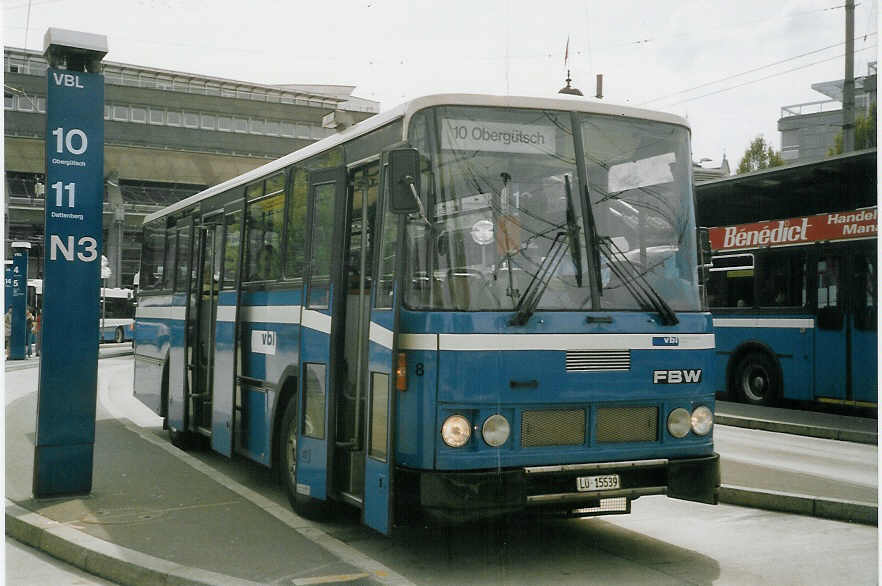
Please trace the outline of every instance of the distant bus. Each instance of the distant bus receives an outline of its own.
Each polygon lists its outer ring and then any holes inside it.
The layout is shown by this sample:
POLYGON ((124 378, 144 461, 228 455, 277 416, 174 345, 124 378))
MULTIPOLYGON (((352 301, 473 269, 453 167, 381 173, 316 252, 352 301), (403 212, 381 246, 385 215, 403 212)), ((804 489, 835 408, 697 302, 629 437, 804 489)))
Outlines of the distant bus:
POLYGON ((415 100, 145 217, 135 335, 135 396, 163 417, 176 446, 209 445, 219 453, 279 467, 293 509, 307 515, 341 503, 360 509, 364 523, 383 533, 415 511, 446 520, 464 520, 528 510, 580 516, 627 513, 636 497, 656 495, 716 504, 720 475, 712 434, 714 398, 707 371, 713 358, 712 321, 701 298, 688 125, 678 116, 581 100, 441 94, 415 100))
MULTIPOLYGON (((134 291, 126 288, 101 288, 98 303, 100 304, 99 315, 98 333, 100 342, 115 342, 120 343, 132 340, 134 329, 135 303, 134 291)), ((28 279, 28 305, 38 309, 42 309, 42 279, 28 279)))
POLYGON ((713 259, 706 293, 714 315, 717 349, 716 389, 751 404, 774 405, 784 399, 871 408, 877 407, 877 339, 878 267, 877 262, 876 149, 811 163, 777 168, 699 185, 696 190, 701 224, 709 225, 713 259))

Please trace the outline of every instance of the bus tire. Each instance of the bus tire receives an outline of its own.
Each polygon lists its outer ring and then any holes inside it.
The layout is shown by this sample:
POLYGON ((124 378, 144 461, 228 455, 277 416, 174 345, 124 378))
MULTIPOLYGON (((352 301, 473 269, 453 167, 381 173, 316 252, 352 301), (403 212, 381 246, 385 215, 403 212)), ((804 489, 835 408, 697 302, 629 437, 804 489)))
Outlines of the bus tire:
POLYGON ((735 369, 733 383, 738 396, 743 402, 754 405, 769 406, 777 403, 779 384, 780 384, 777 366, 766 353, 753 351, 748 353, 740 359, 735 369))
POLYGON ((169 437, 172 444, 179 449, 185 451, 189 451, 193 449, 193 445, 192 436, 189 432, 176 430, 169 428, 169 437))
POLYGON ((302 517, 309 519, 319 519, 327 517, 329 509, 326 503, 310 498, 311 497, 297 493, 296 467, 297 463, 297 440, 299 420, 297 395, 295 394, 287 403, 281 422, 281 428, 278 441, 279 463, 284 485, 290 505, 295 512, 302 517))
POLYGON ((122 327, 117 327, 116 331, 115 332, 114 340, 116 343, 120 343, 124 342, 124 331, 122 327))

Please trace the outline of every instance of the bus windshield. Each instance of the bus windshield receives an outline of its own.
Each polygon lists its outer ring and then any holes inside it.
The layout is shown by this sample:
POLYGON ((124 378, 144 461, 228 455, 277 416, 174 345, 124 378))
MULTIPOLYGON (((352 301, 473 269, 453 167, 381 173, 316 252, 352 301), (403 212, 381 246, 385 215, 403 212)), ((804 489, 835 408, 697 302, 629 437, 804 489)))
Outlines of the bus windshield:
POLYGON ((539 280, 545 288, 535 308, 542 310, 643 309, 628 281, 644 278, 676 311, 700 310, 696 278, 695 225, 690 206, 688 130, 668 124, 584 114, 580 119, 584 161, 577 160, 572 120, 569 112, 465 107, 444 107, 417 113, 411 122, 409 141, 423 155, 422 183, 428 218, 410 217, 407 232, 409 285, 404 300, 411 308, 453 310, 514 310, 532 281, 539 280), (597 236, 607 244, 598 251, 601 298, 592 300, 588 258, 593 252, 592 235, 585 235, 583 217, 584 186, 580 185, 578 166, 586 165, 597 236), (629 267, 628 271, 616 270, 620 264, 629 267))

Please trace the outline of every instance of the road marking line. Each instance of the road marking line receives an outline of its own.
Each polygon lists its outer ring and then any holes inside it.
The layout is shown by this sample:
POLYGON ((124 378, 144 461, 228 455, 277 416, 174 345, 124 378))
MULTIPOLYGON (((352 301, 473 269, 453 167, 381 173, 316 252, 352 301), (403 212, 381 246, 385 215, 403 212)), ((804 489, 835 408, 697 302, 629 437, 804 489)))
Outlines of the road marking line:
POLYGON ((309 578, 295 579, 292 581, 295 586, 305 586, 317 584, 337 583, 344 582, 349 582, 368 577, 371 575, 367 573, 361 573, 359 574, 331 575, 314 577, 309 578))

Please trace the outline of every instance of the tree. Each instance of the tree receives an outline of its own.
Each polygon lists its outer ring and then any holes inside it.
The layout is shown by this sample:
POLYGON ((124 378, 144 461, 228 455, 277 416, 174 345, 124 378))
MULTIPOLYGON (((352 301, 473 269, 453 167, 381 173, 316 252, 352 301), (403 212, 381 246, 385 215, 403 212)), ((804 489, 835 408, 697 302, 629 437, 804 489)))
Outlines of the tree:
POLYGON ((737 174, 741 174, 782 165, 784 164, 779 152, 774 150, 771 145, 767 143, 762 135, 755 138, 745 152, 741 160, 737 169, 737 174))
MULTIPOLYGON (((855 140, 854 149, 858 150, 875 147, 877 143, 876 134, 876 102, 872 102, 867 116, 857 116, 855 122, 855 140)), ((836 136, 834 140, 834 144, 827 152, 827 156, 842 154, 843 150, 843 133, 840 131, 836 136)))

